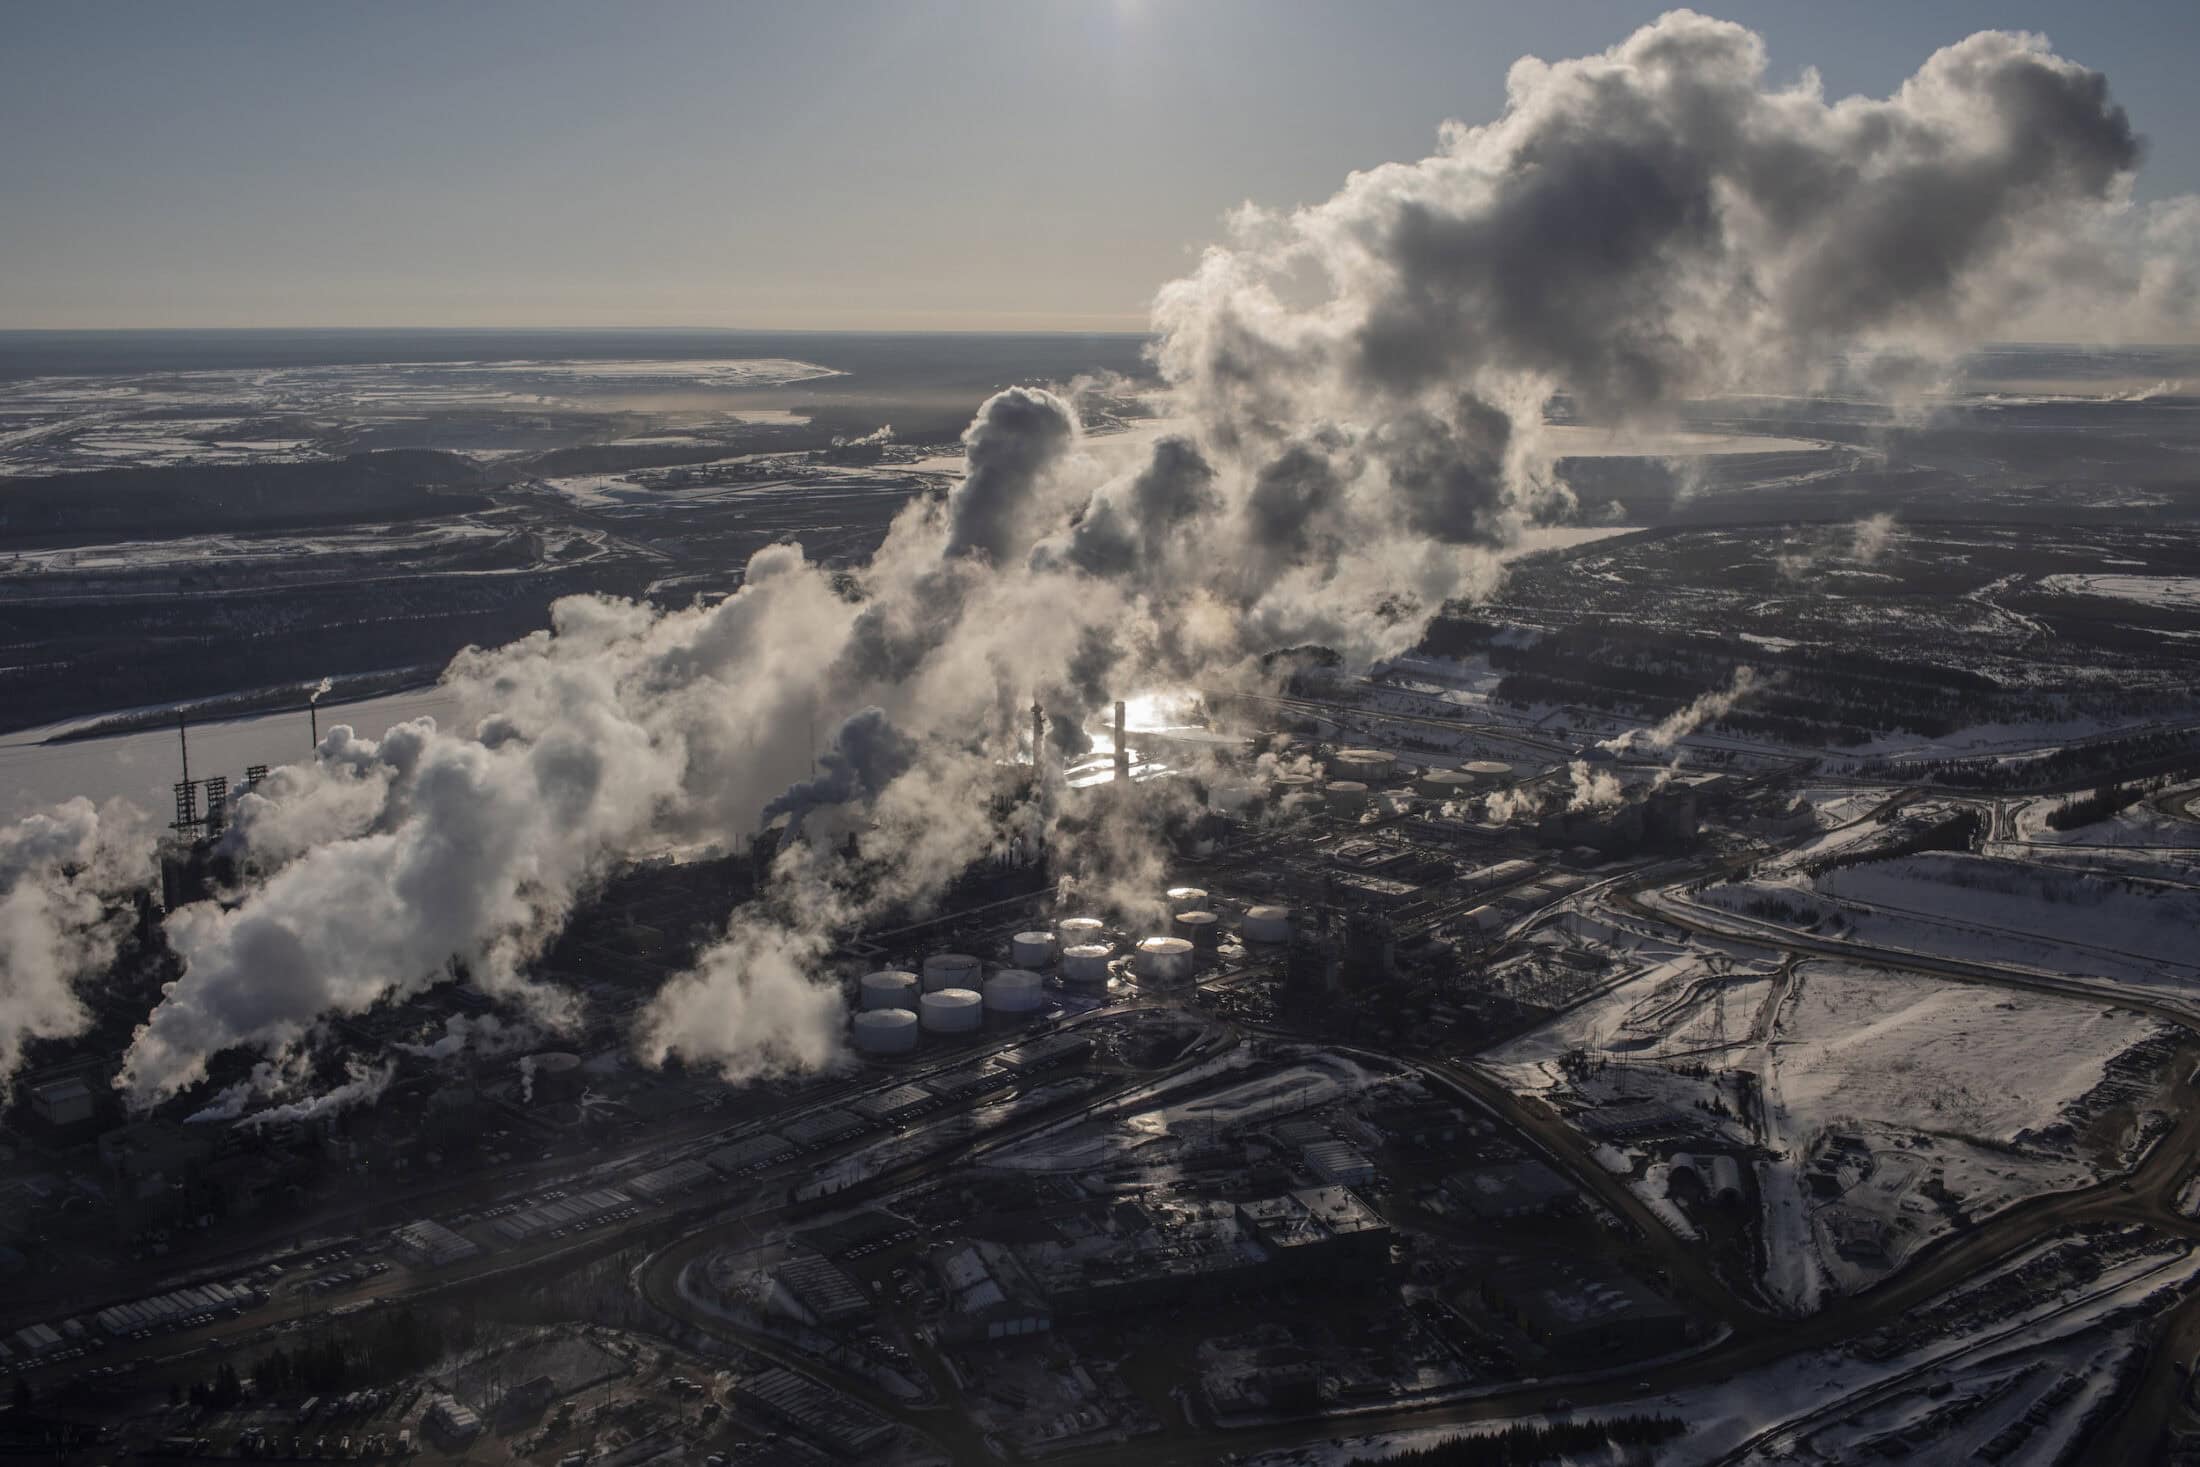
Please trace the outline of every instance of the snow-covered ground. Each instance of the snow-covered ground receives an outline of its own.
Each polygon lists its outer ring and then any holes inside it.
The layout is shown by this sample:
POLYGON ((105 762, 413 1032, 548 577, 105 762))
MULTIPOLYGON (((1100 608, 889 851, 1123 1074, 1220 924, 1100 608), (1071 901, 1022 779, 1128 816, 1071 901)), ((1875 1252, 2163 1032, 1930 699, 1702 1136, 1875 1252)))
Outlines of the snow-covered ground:
MULTIPOLYGON (((2146 799, 2109 818, 2062 831, 2049 826, 2048 817, 2067 802, 2062 799, 2040 799, 2027 802, 2015 811, 2014 822, 2018 842, 2049 846, 2092 846, 2126 848, 2200 848, 2200 822, 2164 813, 2146 799)), ((2086 798, 2082 794, 2069 799, 2086 798)))
MULTIPOLYGON (((842 374, 834 369, 790 358, 714 358, 381 363, 161 372, 113 376, 45 376, 0 383, 0 474, 76 472, 106 468, 294 461, 348 451, 351 430, 443 412, 473 414, 460 439, 439 445, 491 457, 512 451, 513 434, 542 447, 528 432, 545 404, 641 393, 718 392, 786 386, 842 374)), ((769 406, 743 404, 739 416, 752 421, 769 406)))
POLYGON ((2200 608, 2200 577, 2101 573, 2061 573, 2044 576, 2038 583, 2041 590, 2053 593, 2125 600, 2149 606, 2182 609, 2200 608))
MULTIPOLYGON (((1700 1139, 1600 1147, 1599 1160, 1627 1175, 1646 1201, 1663 1201, 1662 1169, 1671 1151, 1755 1148, 1766 1293, 1798 1315, 1817 1309, 1827 1290, 1850 1292, 1883 1276, 1923 1243, 2030 1196, 2092 1184, 2123 1161, 2114 1138, 2094 1128, 2111 1061, 2163 1036, 2164 1026, 2136 1012, 2071 999, 1942 981, 1826 960, 1802 962, 1785 971, 1714 950, 1676 955, 1495 1051, 1482 1063, 1518 1092, 1542 1095, 1567 1112, 1642 1099, 1662 1104, 1700 1139), (1856 1252, 1858 1229, 1876 1240, 1856 1252)), ((1667 1222, 1683 1238, 1694 1230, 1683 1215, 1667 1222)))
MULTIPOLYGON (((1840 1351, 1802 1352, 1709 1385, 1567 1413, 1589 1421, 1631 1414, 1673 1415, 1687 1423, 1688 1433, 1652 1454, 1661 1467, 1689 1467, 1716 1462, 1866 1461, 1899 1431, 1918 1444, 1904 1452, 1914 1462, 1969 1462, 1984 1444, 2030 1415, 2037 1423, 2001 1467, 2047 1467, 2067 1454, 2089 1414, 2100 1408, 2136 1357, 2140 1327, 2125 1316, 2152 1310, 2200 1276, 2200 1259, 2188 1252, 2146 1252, 2115 1258, 2090 1283, 2053 1285, 1914 1341, 1899 1353, 1873 1361, 1840 1351)), ((1381 1459, 1522 1423, 1547 1424, 1551 1416, 1524 1416, 1507 1420, 1349 1437, 1254 1457, 1257 1467, 1338 1467, 1356 1458, 1381 1459)), ((1637 1460, 1602 1452, 1564 1459, 1580 1466, 1637 1460)), ((1993 1283, 2010 1273, 2006 1267, 1981 1283, 1993 1283)))
POLYGON ((1933 956, 2012 965, 2101 984, 2105 994, 2126 983, 2170 999, 2200 994, 2200 956, 2189 938, 2200 918, 2200 891, 2140 878, 1959 853, 1927 853, 1839 869, 1812 880, 1799 876, 1716 884, 1694 895, 1699 904, 1758 919, 1775 915, 1767 903, 1782 903, 1841 920, 1820 934, 1933 956))
POLYGON ((1942 735, 1927 736, 1898 730, 1881 734, 1863 744, 1843 747, 1842 756, 1853 759, 1872 758, 1930 760, 1953 757, 2010 756, 2030 753, 2047 754, 2074 742, 2107 734, 2159 727, 2160 715, 2135 714, 2120 720, 2089 718, 1971 725, 1942 735))
POLYGON ((1888 791, 1877 788, 1862 788, 1844 785, 1820 786, 1804 786, 1799 795, 1810 806, 1813 817, 1821 829, 1830 830, 1855 823, 1887 800, 1888 791))
POLYGON ((1854 1118, 1934 1132, 1954 1132, 2004 1144, 2055 1125, 2065 1105, 2100 1082, 2108 1059, 2161 1030, 2156 1022, 2129 1011, 1828 962, 1802 964, 1778 1026, 1781 1097, 1791 1134, 1804 1134, 1854 1118))

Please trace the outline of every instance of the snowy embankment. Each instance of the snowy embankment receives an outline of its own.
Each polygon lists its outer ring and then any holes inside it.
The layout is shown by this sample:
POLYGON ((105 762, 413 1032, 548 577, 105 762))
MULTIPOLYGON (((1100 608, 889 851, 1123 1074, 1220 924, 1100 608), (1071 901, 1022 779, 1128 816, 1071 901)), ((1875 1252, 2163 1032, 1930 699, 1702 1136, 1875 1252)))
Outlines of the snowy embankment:
MULTIPOLYGON (((2016 843, 2001 843, 2006 847, 2017 844, 2057 847, 2091 847, 2138 850, 2166 849, 2200 849, 2200 822, 2166 813, 2148 797, 2109 817, 2060 831, 2049 825, 2049 818, 2067 805, 2088 798, 2090 791, 2064 798, 2042 798, 2027 802, 2014 811, 2016 843)), ((2161 792, 2171 798, 2192 793, 2190 786, 2180 786, 2176 792, 2161 792)))
POLYGON ((2200 956, 2189 935, 2200 928, 2200 891, 2152 881, 1958 853, 1932 853, 1847 867, 1818 876, 1720 883, 1689 895, 1695 903, 1760 921, 1808 927, 1819 937, 1953 959, 2013 965, 2080 979, 2099 978, 2151 988, 2200 992, 2200 956))

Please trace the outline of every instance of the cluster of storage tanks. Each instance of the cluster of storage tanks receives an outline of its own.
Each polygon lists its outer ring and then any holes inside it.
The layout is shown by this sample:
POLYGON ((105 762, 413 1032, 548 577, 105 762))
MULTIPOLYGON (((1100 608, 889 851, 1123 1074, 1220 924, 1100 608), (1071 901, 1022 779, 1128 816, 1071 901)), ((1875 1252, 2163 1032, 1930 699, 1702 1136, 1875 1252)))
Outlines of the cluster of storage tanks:
MULTIPOLYGON (((1374 748, 1343 748, 1327 758, 1324 777, 1306 773, 1285 773, 1272 778, 1270 790, 1284 814, 1304 814, 1320 808, 1340 818, 1355 819, 1371 807, 1377 787, 1394 782, 1399 774, 1394 754, 1374 748)), ((1476 760, 1452 769, 1427 769, 1413 781, 1414 793, 1428 799, 1449 800, 1487 791, 1511 780, 1513 767, 1499 761, 1476 760)))
MULTIPOLYGON (((1061 919, 1052 928, 1015 933, 1010 945, 1011 964, 985 979, 983 962, 972 954, 944 952, 927 956, 918 972, 883 970, 862 976, 853 1028, 854 1047, 866 1056, 913 1053, 924 1034, 965 1035, 980 1031, 988 1013, 1012 1020, 1040 1012, 1048 1005, 1044 970, 1054 967, 1064 985, 1073 988, 1104 988, 1116 971, 1119 954, 1101 918, 1074 916, 1061 919)), ((1139 939, 1128 953, 1128 971, 1142 983, 1161 986, 1189 983, 1220 946, 1226 929, 1206 890, 1189 886, 1172 888, 1166 894, 1170 930, 1139 939)), ((1291 913, 1285 906, 1248 907, 1238 929, 1244 942, 1254 946, 1287 944, 1292 938, 1291 913)))
POLYGON ((1021 967, 1003 968, 984 980, 981 959, 966 953, 937 953, 925 959, 920 973, 883 969, 860 978, 858 1011, 853 1022, 853 1043, 864 1054, 899 1054, 914 1051, 922 1034, 968 1034, 981 1030, 986 1013, 1015 1017, 1036 1013, 1046 1006, 1045 982, 1040 973, 1021 967))

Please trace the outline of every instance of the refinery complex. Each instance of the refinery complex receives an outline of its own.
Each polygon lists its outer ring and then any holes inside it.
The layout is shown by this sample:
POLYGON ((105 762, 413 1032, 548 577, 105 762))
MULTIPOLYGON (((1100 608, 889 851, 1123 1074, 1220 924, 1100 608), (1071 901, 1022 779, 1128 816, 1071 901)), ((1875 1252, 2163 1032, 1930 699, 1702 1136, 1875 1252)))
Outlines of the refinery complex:
MULTIPOLYGON (((1908 1167, 1900 1192, 1982 1208, 1951 1157, 1927 1180, 1885 1123, 1795 1137, 1766 1097, 1753 1046, 1820 959, 1779 958, 1750 923, 1698 899, 1707 876, 1825 843, 1829 792, 1810 762, 1705 729, 1673 731, 1645 758, 1622 722, 1581 715, 1568 730, 1465 719, 1426 663, 1256 699, 1178 695, 1171 716, 1103 721, 1086 757, 1001 768, 1017 798, 1051 782, 1065 833, 1130 816, 1167 835, 1165 866, 1139 876, 1038 845, 978 863, 935 909, 850 934, 830 956, 844 1010, 841 1056, 816 1072, 736 1085, 712 1069, 637 1064, 625 1016, 790 843, 846 837, 777 820, 740 852, 648 859, 612 877, 540 961, 588 995, 588 1019, 552 1037, 464 981, 337 1023, 328 1062, 353 1094, 241 1114, 122 1114, 96 1061, 27 1077, 14 1301, 0 1364, 38 1396, 140 1415, 137 1437, 78 1425, 86 1449, 125 1439, 188 1455, 558 1461, 1113 1461, 1130 1448, 1187 1463, 1345 1432, 1572 1411, 1575 1401, 1626 1400, 1629 1420, 1664 1420, 1708 1372, 1778 1357, 1778 1320, 1804 1248, 1824 1319, 1875 1319, 1886 1349, 1928 1348, 1934 1328, 1891 1313, 1869 1286, 1952 1243, 1947 1218, 1863 1204, 1875 1176, 1908 1167), (313 1378, 295 1360, 330 1338, 374 1342, 313 1378), (1554 1039, 1624 993, 1620 1033, 1554 1039)), ((2156 1093, 2190 1037, 2138 1026, 2095 1089, 2067 1099, 2071 1118, 2156 1093)), ((1924 849, 1947 813, 1846 792, 1831 818, 1844 846, 1924 849)), ((2171 1241, 2104 1215, 2086 1244, 2128 1258, 2101 1299, 2182 1263, 2171 1241)), ((168 880, 184 897, 215 860, 202 820, 171 840, 168 880)), ((2095 1396, 2068 1391, 2049 1418, 2075 1430, 2095 1396)))
POLYGON ((2200 1465, 2200 198, 2179 193, 2180 20, 2095 6, 2050 39, 1925 6, 1879 27, 1785 6, 1772 33, 1674 8, 1595 42, 1541 7, 1129 5, 811 7, 562 5, 109 7, 18 0, 0 61, 16 191, 0 229, 0 1463, 380 1462, 515 1467, 1826 1467, 1838 1463, 2200 1465))

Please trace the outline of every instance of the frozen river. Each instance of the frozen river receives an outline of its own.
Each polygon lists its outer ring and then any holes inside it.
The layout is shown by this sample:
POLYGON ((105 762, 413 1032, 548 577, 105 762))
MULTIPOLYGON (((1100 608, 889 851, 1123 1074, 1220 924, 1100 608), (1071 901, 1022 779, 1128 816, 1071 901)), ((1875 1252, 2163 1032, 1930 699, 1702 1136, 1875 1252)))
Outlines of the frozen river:
MULTIPOLYGON (((53 726, 0 736, 0 819, 11 819, 80 794, 101 802, 118 795, 165 819, 173 804, 171 787, 179 777, 178 739, 173 724, 157 730, 55 744, 41 743, 55 731, 53 726)), ((190 726, 191 768, 196 779, 223 774, 236 783, 249 765, 296 762, 310 754, 309 719, 303 708, 190 726)), ((322 708, 320 719, 322 730, 342 722, 373 738, 394 723, 425 714, 448 726, 458 710, 455 696, 439 686, 322 708)))

